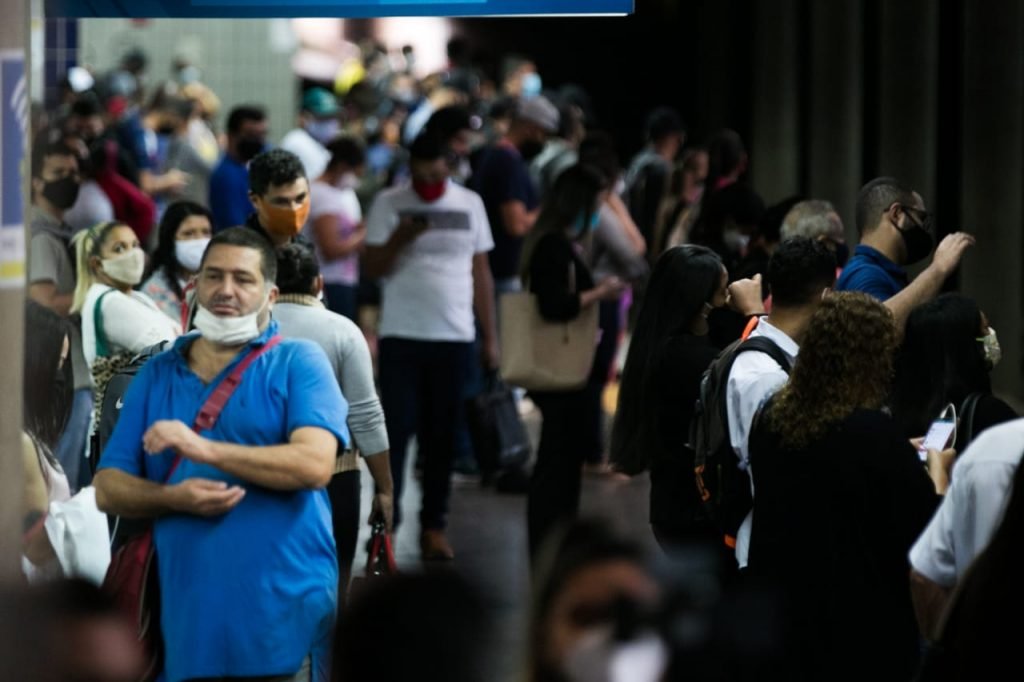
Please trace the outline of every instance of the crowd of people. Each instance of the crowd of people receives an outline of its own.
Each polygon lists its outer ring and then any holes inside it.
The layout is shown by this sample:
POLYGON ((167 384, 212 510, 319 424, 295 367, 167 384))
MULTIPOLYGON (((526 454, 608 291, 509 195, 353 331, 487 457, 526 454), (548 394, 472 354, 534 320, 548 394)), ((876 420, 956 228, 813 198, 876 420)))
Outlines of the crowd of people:
MULTIPOLYGON (((360 525, 361 467, 375 486, 368 520, 388 532, 408 522, 401 504, 412 438, 422 495, 417 527, 423 562, 452 562, 458 553, 447 532, 453 472, 475 467, 465 405, 502 366, 502 298, 529 292, 540 324, 563 325, 593 314, 593 362, 580 385, 513 391, 514 401, 539 409, 541 433, 525 492, 528 551, 535 592, 525 675, 537 682, 618 679, 968 679, 979 670, 997 670, 1013 651, 995 615, 1015 606, 1012 533, 1024 513, 1018 472, 1024 423, 993 391, 989 376, 1001 355, 993 321, 966 295, 940 292, 975 240, 961 231, 939 239, 922 195, 893 177, 871 179, 856 195, 855 249, 828 197, 792 197, 769 207, 747 180, 748 155, 740 135, 727 129, 695 144, 672 108, 650 112, 644 148, 626 164, 579 87, 545 88, 533 62, 511 57, 495 88, 452 41, 450 67, 419 82, 402 70, 375 69, 344 93, 304 83, 296 126, 274 143, 266 110, 255 104, 234 107, 219 131, 219 99, 188 67, 147 91, 138 51, 85 88, 68 86, 58 109, 35 120, 24 380, 26 489, 24 564, 38 603, 52 605, 54 621, 30 620, 42 639, 108 637, 108 661, 63 655, 46 662, 19 659, 26 670, 96 668, 93 679, 131 679, 143 662, 129 631, 116 629, 111 597, 83 583, 45 584, 74 574, 74 536, 55 541, 49 519, 82 494, 109 527, 151 518, 160 586, 164 679, 409 680, 427 654, 446 680, 491 680, 479 653, 486 630, 479 594, 450 573, 392 577, 349 595, 360 525), (664 558, 594 522, 578 521, 583 468, 604 465, 627 475, 650 474, 649 522, 664 558), (622 384, 608 443, 602 399, 609 380, 622 384), (938 442, 925 436, 950 405, 954 434, 938 442), (621 378, 615 360, 629 337, 621 378), (906 268, 931 259, 912 280, 906 268), (134 375, 123 394, 114 379, 134 375)), ((15 608, 32 611, 31 601, 11 596, 15 608)))

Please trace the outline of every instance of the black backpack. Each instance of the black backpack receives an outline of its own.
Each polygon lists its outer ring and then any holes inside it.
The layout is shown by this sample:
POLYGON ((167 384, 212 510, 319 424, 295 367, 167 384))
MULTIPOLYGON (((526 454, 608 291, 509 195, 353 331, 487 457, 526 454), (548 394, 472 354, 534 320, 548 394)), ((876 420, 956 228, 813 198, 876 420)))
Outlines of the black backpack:
MULTIPOLYGON (((100 420, 91 436, 89 459, 91 470, 95 473, 102 453, 115 428, 129 385, 144 365, 152 358, 170 347, 172 341, 164 341, 144 349, 132 358, 130 364, 122 369, 109 380, 104 393, 100 420)), ((108 521, 111 531, 112 551, 116 551, 124 542, 149 527, 149 520, 131 519, 109 516, 108 521)))
POLYGON ((694 452, 694 466, 697 489, 708 516, 718 526, 729 545, 733 544, 736 533, 753 504, 750 479, 747 471, 740 468, 729 436, 727 402, 727 383, 733 364, 740 353, 752 351, 765 353, 779 364, 788 375, 791 369, 791 360, 774 342, 762 336, 739 340, 724 349, 704 373, 690 431, 689 443, 694 452))

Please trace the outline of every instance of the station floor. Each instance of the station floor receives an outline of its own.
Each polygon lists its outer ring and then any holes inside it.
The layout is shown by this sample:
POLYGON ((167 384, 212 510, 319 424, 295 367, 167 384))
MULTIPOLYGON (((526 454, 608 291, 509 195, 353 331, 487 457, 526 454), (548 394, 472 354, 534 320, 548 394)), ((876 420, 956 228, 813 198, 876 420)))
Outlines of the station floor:
MULTIPOLYGON (((527 555, 525 495, 498 494, 492 488, 484 489, 474 480, 461 480, 457 478, 453 486, 449 522, 449 537, 457 558, 444 570, 456 570, 476 585, 484 597, 493 627, 493 651, 489 652, 489 678, 495 682, 514 682, 521 678, 522 664, 525 659, 527 623, 531 589, 527 555)), ((584 474, 581 515, 608 518, 618 529, 654 549, 654 540, 647 522, 647 510, 649 483, 645 475, 630 479, 616 476, 584 474)), ((399 570, 417 570, 421 568, 415 510, 419 509, 420 484, 408 471, 402 505, 410 522, 399 528, 395 537, 396 555, 399 570)), ((364 524, 353 571, 356 576, 363 575, 366 559, 365 548, 370 528, 364 524)), ((363 471, 362 508, 367 515, 371 503, 372 487, 368 474, 363 471)), ((533 411, 524 416, 535 446, 540 424, 539 412, 533 411)))

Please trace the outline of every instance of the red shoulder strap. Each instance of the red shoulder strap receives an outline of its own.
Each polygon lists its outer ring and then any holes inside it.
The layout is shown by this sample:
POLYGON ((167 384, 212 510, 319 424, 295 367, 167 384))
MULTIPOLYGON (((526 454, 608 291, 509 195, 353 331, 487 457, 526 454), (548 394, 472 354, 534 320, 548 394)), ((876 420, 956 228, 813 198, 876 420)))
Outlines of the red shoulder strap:
MULTIPOLYGON (((272 337, 262 346, 251 349, 248 353, 236 366, 229 375, 221 381, 200 409, 193 425, 193 430, 198 432, 212 428, 232 395, 240 384, 244 372, 256 359, 276 346, 282 341, 282 337, 277 334, 272 337)), ((182 461, 180 454, 175 459, 165 479, 165 483, 169 480, 182 461)))
POLYGON ((197 432, 212 428, 229 399, 240 384, 244 372, 256 359, 276 346, 283 338, 279 335, 275 335, 263 345, 253 349, 243 358, 229 375, 223 379, 200 409, 192 428, 197 432))

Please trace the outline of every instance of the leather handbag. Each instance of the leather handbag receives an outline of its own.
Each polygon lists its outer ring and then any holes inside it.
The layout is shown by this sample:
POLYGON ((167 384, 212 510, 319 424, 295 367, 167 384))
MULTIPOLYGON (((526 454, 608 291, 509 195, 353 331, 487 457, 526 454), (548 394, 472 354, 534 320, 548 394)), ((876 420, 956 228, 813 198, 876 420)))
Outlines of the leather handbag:
MULTIPOLYGON (((536 295, 525 291, 501 295, 500 302, 501 375, 509 385, 521 387, 531 391, 568 391, 578 389, 585 385, 591 371, 597 345, 599 306, 593 305, 581 309, 576 317, 568 321, 554 322, 545 319, 541 316, 536 295)), ((569 290, 578 294, 574 264, 569 265, 569 290)))
MULTIPOLYGON (((133 620, 138 630, 138 637, 146 655, 146 666, 141 680, 148 682, 157 678, 163 670, 163 644, 160 629, 160 596, 152 524, 148 528, 122 545, 112 557, 102 587, 133 620)), ((236 388, 240 385, 243 373, 258 357, 275 347, 283 338, 276 334, 262 346, 252 349, 226 378, 221 381, 198 412, 193 428, 197 433, 212 428, 236 388)), ((163 482, 167 483, 182 461, 182 456, 177 455, 163 482)))

